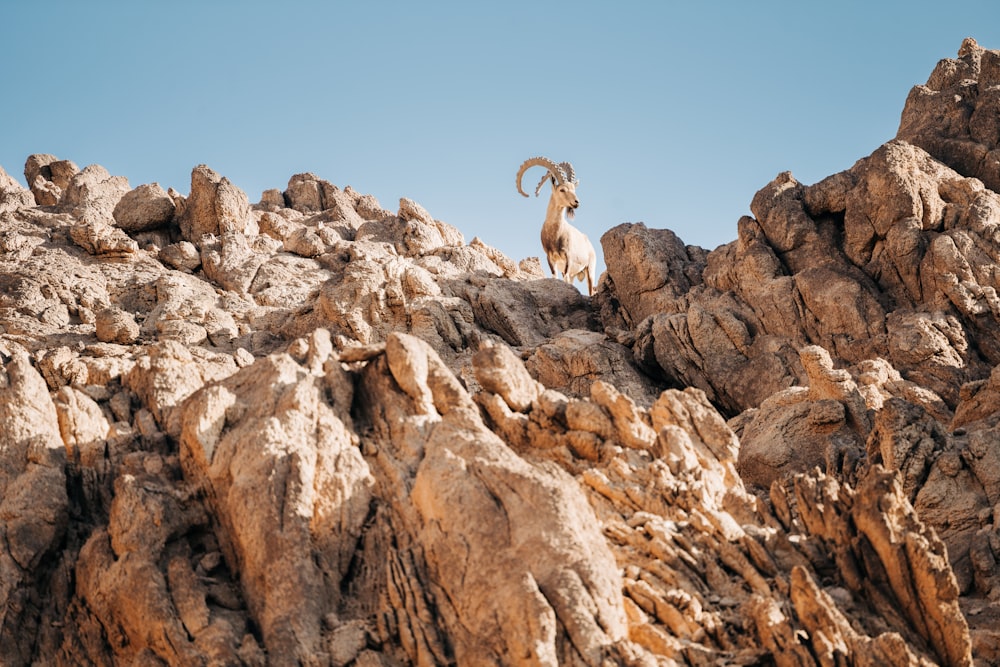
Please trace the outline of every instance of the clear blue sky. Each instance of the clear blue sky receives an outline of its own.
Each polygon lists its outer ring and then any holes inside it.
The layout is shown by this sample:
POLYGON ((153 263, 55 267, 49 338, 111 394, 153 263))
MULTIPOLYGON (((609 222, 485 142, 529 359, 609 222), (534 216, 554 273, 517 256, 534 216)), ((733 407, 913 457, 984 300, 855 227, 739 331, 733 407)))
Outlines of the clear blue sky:
MULTIPOLYGON (((291 174, 310 171, 335 184, 374 195, 393 212, 401 196, 414 199, 439 218, 517 258, 542 255, 538 235, 545 208, 545 198, 525 200, 515 191, 514 175, 522 160, 537 154, 573 162, 581 182, 577 224, 598 245, 604 231, 626 220, 673 230, 687 243, 713 248, 736 238, 736 224, 756 191, 785 169, 807 184, 845 169, 893 137, 909 89, 925 81, 939 59, 955 56, 963 38, 973 36, 986 48, 1000 49, 1000 5, 995 0, 798 3, 746 0, 727 2, 408 2, 104 1, 4 2, 0 10, 0 166, 23 182, 23 163, 31 153, 51 153, 82 166, 97 163, 136 186, 153 181, 188 194, 192 167, 205 163, 241 187, 255 203, 266 188, 284 189, 291 174)), ((542 175, 537 167, 526 177, 532 187, 542 175)))

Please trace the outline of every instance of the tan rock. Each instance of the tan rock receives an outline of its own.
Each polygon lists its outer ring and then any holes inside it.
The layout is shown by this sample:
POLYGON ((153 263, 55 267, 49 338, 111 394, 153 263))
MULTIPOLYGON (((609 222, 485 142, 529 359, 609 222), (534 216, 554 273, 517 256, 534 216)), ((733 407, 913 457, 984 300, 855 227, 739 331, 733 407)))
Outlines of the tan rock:
POLYGON ((246 194, 227 179, 203 164, 192 169, 191 190, 178 217, 181 232, 183 239, 200 246, 203 235, 219 235, 229 232, 248 234, 256 234, 256 226, 246 194))
POLYGON ((208 356, 199 352, 197 358, 192 351, 175 341, 166 340, 144 349, 144 354, 138 358, 135 365, 123 378, 123 384, 137 395, 141 401, 150 411, 162 430, 173 437, 179 437, 181 428, 181 416, 178 411, 185 400, 206 382, 227 376, 235 370, 235 363, 224 361, 220 355, 208 356))
POLYGON ((540 393, 537 383, 528 373, 520 359, 505 344, 486 346, 475 354, 472 361, 477 380, 484 390, 500 395, 511 409, 520 412, 525 412, 540 393))
POLYGON ((137 252, 139 248, 136 242, 119 229, 103 222, 86 222, 73 226, 70 230, 70 236, 74 243, 93 255, 102 255, 121 256, 137 252))
POLYGON ((0 167, 0 213, 14 210, 24 207, 33 207, 36 203, 35 197, 31 191, 26 189, 15 179, 0 167))
MULTIPOLYGON (((483 426, 476 412, 462 405, 469 399, 454 385, 444 381, 440 389, 419 390, 426 367, 446 373, 442 363, 430 352, 426 364, 389 362, 394 378, 405 390, 404 403, 429 393, 440 417, 431 414, 435 428, 421 429, 420 416, 395 420, 399 390, 393 390, 371 363, 363 381, 362 394, 382 397, 383 407, 368 409, 386 416, 374 426, 380 454, 376 470, 377 487, 392 505, 403 501, 405 490, 412 485, 413 509, 395 515, 404 531, 416 537, 419 553, 402 544, 389 557, 394 572, 388 594, 401 602, 394 610, 395 623, 420 640, 405 648, 414 660, 420 655, 433 656, 443 651, 442 631, 448 636, 457 662, 476 663, 506 655, 522 655, 533 664, 556 664, 564 651, 591 665, 625 638, 625 619, 620 596, 621 587, 603 542, 594 531, 590 507, 568 478, 554 470, 534 468, 517 457, 483 426), (437 594, 449 600, 442 628, 430 628, 420 608, 407 601, 437 594), (413 590, 420 582, 400 577, 420 553, 434 586, 413 590), (401 466, 413 476, 401 486, 393 480, 401 466), (499 581, 492 573, 498 570, 508 574, 499 581)), ((418 342, 399 340, 400 351, 422 359, 418 342)))
POLYGON ((170 267, 183 271, 192 272, 198 269, 201 265, 201 258, 200 253, 195 245, 187 241, 182 241, 177 243, 165 246, 158 254, 160 261, 170 267))
POLYGON ((957 59, 945 59, 940 61, 924 85, 913 86, 902 113, 897 137, 925 149, 938 160, 963 173, 977 178, 994 191, 1000 190, 1000 174, 994 165, 1000 145, 1000 131, 994 115, 999 101, 995 92, 985 92, 997 84, 996 75, 997 52, 983 49, 971 37, 962 42, 957 59), (985 94, 976 95, 977 85, 985 94))
POLYGON ((103 342, 112 342, 122 344, 129 344, 135 342, 139 336, 140 332, 139 326, 132 315, 118 308, 107 308, 96 312, 96 337, 103 342))
POLYGON ((127 178, 120 176, 112 176, 101 165, 89 165, 73 176, 59 201, 60 208, 71 212, 79 219, 86 223, 97 225, 112 225, 114 221, 113 212, 119 201, 130 189, 127 178))
POLYGON ((141 185, 122 196, 112 212, 116 226, 127 232, 138 232, 156 228, 164 225, 172 221, 175 211, 175 205, 173 200, 163 188, 156 183, 141 185))
POLYGON ((535 347, 524 362, 532 376, 544 385, 577 396, 590 396, 592 385, 598 378, 613 385, 642 405, 652 404, 661 389, 635 367, 630 350, 609 338, 603 333, 578 329, 571 329, 555 334, 551 339, 535 347))
POLYGON ((404 199, 394 216, 373 197, 300 173, 250 208, 237 188, 206 168, 195 168, 190 197, 167 191, 177 222, 129 237, 106 216, 141 196, 102 171, 39 154, 25 164, 30 193, 0 174, 0 628, 0 655, 11 664, 446 664, 704 665, 739 664, 971 665, 999 663, 1000 481, 996 256, 1000 198, 961 160, 978 146, 993 151, 991 86, 1000 80, 1000 54, 967 42, 956 61, 944 61, 908 103, 901 131, 931 132, 951 154, 897 140, 811 186, 783 172, 756 194, 733 242, 708 252, 638 223, 605 233, 606 274, 594 299, 542 274, 536 258, 518 264, 404 199), (973 118, 954 113, 957 94, 973 118))
POLYGON ((371 475, 344 424, 324 401, 323 377, 311 374, 286 355, 265 357, 220 383, 209 386, 195 394, 184 406, 180 436, 182 461, 186 475, 208 489, 212 511, 224 527, 219 539, 230 568, 241 573, 241 582, 251 614, 260 625, 265 645, 271 654, 306 659, 317 654, 323 645, 321 620, 334 609, 369 507, 371 475))
POLYGON ((39 206, 54 206, 58 204, 63 192, 69 188, 72 179, 80 170, 73 162, 66 160, 59 160, 56 156, 48 154, 35 154, 28 157, 25 164, 24 171, 25 179, 32 191, 39 206))
POLYGON ((43 582, 41 562, 56 557, 67 528, 69 512, 65 470, 66 460, 56 412, 43 379, 32 366, 25 350, 0 344, 0 444, 0 525, 4 538, 0 554, 0 628, 0 651, 6 660, 29 663, 33 654, 34 634, 38 629, 37 606, 42 603, 38 591, 43 582))

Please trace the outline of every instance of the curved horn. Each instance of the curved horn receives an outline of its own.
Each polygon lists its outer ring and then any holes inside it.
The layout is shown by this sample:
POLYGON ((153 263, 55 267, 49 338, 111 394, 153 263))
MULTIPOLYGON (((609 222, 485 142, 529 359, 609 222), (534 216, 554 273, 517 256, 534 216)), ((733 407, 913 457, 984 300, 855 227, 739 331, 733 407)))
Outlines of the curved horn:
MULTIPOLYGON (((523 191, 521 184, 523 174, 530 168, 534 166, 541 166, 546 168, 554 179, 559 183, 564 183, 567 179, 562 167, 551 160, 540 156, 527 159, 519 168, 516 178, 516 184, 518 192, 527 198, 529 195, 523 191)), ((536 196, 542 184, 541 182, 536 190, 536 196)))
POLYGON ((551 173, 547 172, 540 180, 537 185, 535 189, 535 196, 538 196, 542 187, 548 179, 553 178, 551 173))
POLYGON ((562 167, 563 171, 566 176, 566 180, 571 181, 575 186, 578 182, 573 167, 568 161, 559 163, 559 166, 562 167))

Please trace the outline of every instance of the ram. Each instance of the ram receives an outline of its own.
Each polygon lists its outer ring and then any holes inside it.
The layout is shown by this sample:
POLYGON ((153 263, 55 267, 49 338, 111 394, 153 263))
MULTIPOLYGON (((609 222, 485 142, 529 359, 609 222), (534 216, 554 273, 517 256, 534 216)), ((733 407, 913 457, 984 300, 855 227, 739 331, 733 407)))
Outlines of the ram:
POLYGON ((527 160, 521 165, 516 177, 517 191, 525 197, 530 196, 522 190, 521 181, 524 174, 530 167, 543 166, 547 171, 534 190, 537 197, 546 180, 551 182, 552 190, 545 219, 541 231, 541 242, 553 277, 557 277, 557 271, 562 274, 562 279, 571 285, 574 280, 587 280, 588 295, 593 295, 596 277, 596 254, 593 246, 586 236, 567 221, 572 218, 579 203, 576 192, 578 184, 572 165, 568 162, 557 163, 545 157, 534 157, 527 160))

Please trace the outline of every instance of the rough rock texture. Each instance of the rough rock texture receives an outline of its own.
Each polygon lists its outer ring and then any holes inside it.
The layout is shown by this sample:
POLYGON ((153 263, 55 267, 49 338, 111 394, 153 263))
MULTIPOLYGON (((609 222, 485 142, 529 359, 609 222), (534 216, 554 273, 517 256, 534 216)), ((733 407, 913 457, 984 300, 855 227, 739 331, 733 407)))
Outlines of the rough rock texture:
POLYGON ((125 179, 46 154, 27 158, 24 186, 0 169, 0 659, 5 665, 560 665, 1000 665, 1000 303, 997 299, 1000 199, 990 160, 1000 143, 991 96, 1000 83, 1000 54, 968 42, 907 100, 899 135, 851 168, 808 187, 783 173, 757 193, 733 243, 709 252, 639 223, 616 226, 602 238, 608 269, 593 300, 542 274, 537 258, 516 262, 403 197, 395 214, 370 197, 301 172, 251 205, 242 190, 204 165, 194 167, 188 196, 152 184, 130 189, 125 179))
POLYGON ((142 185, 127 193, 120 199, 113 212, 116 225, 127 232, 139 232, 163 226, 172 221, 175 213, 175 204, 172 198, 157 183, 142 185))
POLYGON ((199 246, 204 235, 218 235, 228 231, 241 232, 252 231, 253 225, 249 202, 246 194, 228 180, 204 165, 199 165, 192 172, 190 193, 177 215, 182 238, 199 246))

